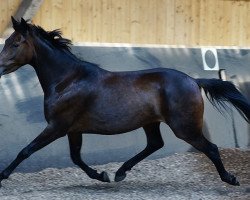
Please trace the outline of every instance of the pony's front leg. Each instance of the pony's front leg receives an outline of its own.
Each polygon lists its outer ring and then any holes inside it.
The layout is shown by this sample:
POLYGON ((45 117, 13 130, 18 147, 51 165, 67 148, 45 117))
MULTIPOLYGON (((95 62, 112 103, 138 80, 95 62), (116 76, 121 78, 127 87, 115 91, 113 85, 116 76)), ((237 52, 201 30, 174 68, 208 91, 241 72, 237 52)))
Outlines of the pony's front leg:
POLYGON ((79 166, 90 178, 100 180, 98 181, 106 182, 110 182, 110 180, 107 173, 105 172, 98 173, 97 171, 91 168, 85 163, 82 160, 80 152, 81 152, 82 142, 82 135, 79 133, 68 133, 68 138, 69 142, 71 159, 72 159, 73 163, 79 166))
POLYGON ((30 155, 46 146, 47 145, 59 138, 66 135, 66 130, 60 127, 53 124, 49 124, 40 135, 35 138, 30 144, 21 151, 19 153, 14 161, 5 169, 0 173, 0 188, 1 186, 1 182, 3 179, 7 179, 13 171, 23 160, 27 159, 30 155))

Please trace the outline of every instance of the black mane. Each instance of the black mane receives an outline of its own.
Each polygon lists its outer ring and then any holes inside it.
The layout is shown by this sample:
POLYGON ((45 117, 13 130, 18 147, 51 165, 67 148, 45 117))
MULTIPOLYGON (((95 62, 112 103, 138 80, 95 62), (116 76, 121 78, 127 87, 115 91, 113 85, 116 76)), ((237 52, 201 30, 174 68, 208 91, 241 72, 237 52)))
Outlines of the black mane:
POLYGON ((91 66, 98 66, 97 64, 85 61, 82 60, 78 58, 73 54, 72 55, 71 49, 72 41, 68 39, 62 37, 62 33, 60 29, 56 29, 52 31, 45 31, 42 27, 31 24, 28 24, 28 26, 31 31, 32 32, 42 39, 44 39, 50 45, 55 48, 63 50, 66 50, 67 53, 80 62, 86 66, 86 65, 91 66))
POLYGON ((62 33, 60 29, 58 29, 51 31, 45 31, 42 27, 30 24, 29 24, 31 29, 38 35, 40 36, 47 41, 53 46, 59 49, 62 49, 70 52, 70 45, 72 45, 72 41, 68 39, 62 37, 62 33))

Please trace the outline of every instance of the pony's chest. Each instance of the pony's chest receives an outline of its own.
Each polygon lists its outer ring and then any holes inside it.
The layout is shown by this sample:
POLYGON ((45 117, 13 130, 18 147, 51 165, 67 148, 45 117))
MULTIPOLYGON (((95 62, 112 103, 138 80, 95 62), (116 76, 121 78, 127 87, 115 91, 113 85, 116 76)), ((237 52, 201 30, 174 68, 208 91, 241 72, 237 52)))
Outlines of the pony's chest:
POLYGON ((92 101, 92 98, 82 90, 78 88, 74 88, 63 93, 55 94, 47 98, 45 98, 45 107, 44 105, 45 110, 45 114, 51 118, 55 116, 66 117, 70 118, 70 119, 75 117, 76 114, 77 116, 79 112, 82 112, 82 109, 87 106, 85 105, 92 101))

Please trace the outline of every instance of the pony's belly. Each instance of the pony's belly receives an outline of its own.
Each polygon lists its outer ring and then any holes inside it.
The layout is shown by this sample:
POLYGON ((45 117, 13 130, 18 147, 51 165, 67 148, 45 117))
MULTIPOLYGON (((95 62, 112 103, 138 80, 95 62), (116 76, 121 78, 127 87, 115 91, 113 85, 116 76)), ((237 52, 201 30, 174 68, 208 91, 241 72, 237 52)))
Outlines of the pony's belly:
POLYGON ((112 124, 110 125, 106 124, 108 125, 100 126, 101 125, 91 126, 87 127, 83 132, 85 133, 96 134, 107 135, 111 135, 120 134, 135 130, 143 126, 139 124, 133 124, 129 126, 123 126, 120 124, 112 124))
MULTIPOLYGON (((119 134, 135 130, 144 126, 147 124, 146 121, 140 123, 134 122, 122 123, 118 121, 116 121, 112 123, 100 124, 93 124, 85 128, 84 132, 89 133, 106 135, 110 135, 119 134)), ((158 121, 156 120, 155 120, 153 121, 158 121)))
POLYGON ((89 114, 83 117, 75 123, 71 129, 76 131, 79 132, 84 132, 98 134, 102 134, 106 135, 117 134, 128 132, 137 129, 146 125, 147 124, 155 122, 162 121, 161 117, 151 112, 128 112, 118 113, 116 112, 102 113, 99 112, 94 114, 89 114))

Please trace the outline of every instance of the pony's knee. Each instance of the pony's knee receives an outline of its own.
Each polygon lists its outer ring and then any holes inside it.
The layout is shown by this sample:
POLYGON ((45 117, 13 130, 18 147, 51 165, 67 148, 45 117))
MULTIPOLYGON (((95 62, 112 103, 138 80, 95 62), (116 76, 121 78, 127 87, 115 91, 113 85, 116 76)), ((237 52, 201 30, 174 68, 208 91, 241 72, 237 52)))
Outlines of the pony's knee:
POLYGON ((163 147, 164 145, 164 141, 161 139, 158 143, 156 148, 159 149, 163 147))
POLYGON ((153 141, 152 143, 152 140, 149 144, 148 142, 147 148, 155 151, 160 149, 164 146, 164 142, 161 138, 161 140, 153 141))

